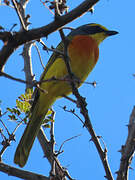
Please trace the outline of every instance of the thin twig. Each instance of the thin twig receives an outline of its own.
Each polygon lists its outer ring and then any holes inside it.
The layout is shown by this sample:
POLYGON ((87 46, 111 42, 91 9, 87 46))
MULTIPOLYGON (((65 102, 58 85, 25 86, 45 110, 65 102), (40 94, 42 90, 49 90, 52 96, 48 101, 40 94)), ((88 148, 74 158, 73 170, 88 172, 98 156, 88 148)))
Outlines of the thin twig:
POLYGON ((47 51, 50 51, 59 55, 63 55, 62 56, 64 55, 62 51, 57 50, 59 49, 53 48, 48 48, 42 40, 41 39, 37 41, 43 45, 43 49, 47 51))
POLYGON ((6 111, 0 115, 0 118, 7 114, 8 111, 6 111))
POLYGON ((7 6, 11 8, 13 8, 15 7, 10 4, 2 3, 0 0, 0 6, 7 6))
POLYGON ((14 135, 16 131, 23 122, 23 120, 21 120, 17 125, 13 131, 12 135, 13 133, 14 135))
POLYGON ((50 11, 52 15, 54 15, 53 11, 46 5, 46 3, 41 0, 39 1, 50 11))
POLYGON ((8 134, 9 136, 10 134, 6 126, 0 118, 0 121, 6 130, 8 134))
POLYGON ((77 115, 79 114, 76 114, 74 110, 67 110, 66 107, 63 107, 59 106, 66 112, 68 112, 73 114, 74 115, 80 120, 84 127, 84 121, 77 115))
POLYGON ((32 86, 32 83, 34 87, 35 85, 35 83, 26 81, 19 78, 14 77, 4 72, 0 72, 0 76, 4 76, 4 77, 18 82, 26 84, 31 84, 32 86))
POLYGON ((25 29, 26 31, 26 27, 23 19, 19 10, 18 6, 17 2, 18 3, 16 0, 12 0, 12 2, 17 13, 21 24, 24 31, 25 29))
MULTIPOLYGON (((16 78, 4 72, 0 72, 0 76, 3 76, 9 79, 19 82, 23 83, 27 85, 28 84, 32 86, 30 87, 34 87, 38 88, 41 92, 46 93, 47 93, 47 91, 41 88, 40 88, 39 84, 41 84, 41 81, 38 82, 34 81, 31 82, 30 80, 30 82, 28 81, 23 80, 18 78, 16 78)), ((47 79, 49 80, 44 80, 47 82, 52 81, 52 79, 47 79)))
POLYGON ((64 144, 69 141, 78 137, 82 135, 80 134, 75 136, 74 136, 65 140, 61 145, 58 151, 58 155, 59 153, 60 151, 61 153, 61 150, 64 144))
POLYGON ((43 63, 42 57, 41 57, 39 49, 37 45, 35 44, 37 43, 33 43, 33 44, 37 51, 41 65, 43 67, 43 71, 45 67, 43 63))
POLYGON ((14 135, 16 130, 17 130, 18 127, 22 124, 23 120, 21 120, 21 121, 16 127, 12 133, 9 133, 9 132, 6 126, 2 121, 0 118, 0 121, 3 125, 5 128, 7 132, 9 137, 7 138, 1 133, 3 138, 4 138, 3 142, 2 143, 3 147, 0 152, 0 159, 2 159, 2 156, 9 145, 10 145, 11 141, 15 141, 15 135, 14 135))
POLYGON ((77 106, 77 101, 65 95, 61 96, 68 100, 76 104, 77 106))
POLYGON ((50 163, 51 165, 54 160, 56 164, 55 168, 56 166, 56 169, 57 173, 63 177, 63 180, 66 180, 66 178, 64 178, 65 174, 65 172, 63 168, 60 164, 59 160, 57 158, 54 154, 53 152, 52 154, 51 145, 46 136, 44 132, 42 127, 41 127, 37 137, 38 137, 38 139, 43 150, 45 156, 48 160, 50 163))

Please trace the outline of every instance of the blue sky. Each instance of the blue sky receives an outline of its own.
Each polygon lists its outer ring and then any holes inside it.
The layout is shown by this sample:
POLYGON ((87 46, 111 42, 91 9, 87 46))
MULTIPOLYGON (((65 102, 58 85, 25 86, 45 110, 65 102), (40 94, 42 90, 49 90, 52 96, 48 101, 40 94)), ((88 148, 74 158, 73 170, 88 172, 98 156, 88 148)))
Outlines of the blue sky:
MULTIPOLYGON (((129 119, 129 117, 135 102, 135 97, 134 93, 135 87, 135 78, 131 75, 135 73, 135 58, 134 47, 135 37, 134 32, 135 26, 134 19, 135 15, 134 11, 135 1, 131 0, 129 6, 122 0, 117 1, 115 0, 101 0, 95 7, 94 15, 88 13, 67 25, 75 28, 83 24, 90 23, 98 23, 103 25, 109 29, 119 31, 118 35, 110 37, 103 42, 100 46, 100 55, 98 63, 86 81, 90 82, 97 81, 97 87, 95 88, 85 84, 79 89, 81 95, 85 96, 88 104, 89 114, 97 135, 102 136, 108 150, 108 159, 115 179, 116 177, 115 172, 119 169, 120 155, 118 151, 125 142, 127 134, 127 126, 129 119)), ((55 103, 53 107, 56 112, 55 129, 56 149, 58 149, 64 140, 76 135, 81 134, 79 137, 68 142, 64 146, 64 153, 59 156, 61 164, 68 169, 71 176, 78 180, 98 179, 103 180, 105 173, 99 157, 93 143, 88 140, 90 140, 90 136, 78 119, 71 114, 63 111, 60 107, 66 105, 68 109, 77 107, 73 104, 64 99, 60 99, 55 103)), ((2 100, 1 108, 4 112, 7 107, 15 106, 16 99, 20 94, 24 93, 25 87, 23 84, 0 77, 0 82, 1 86, 0 91, 0 100, 2 100)), ((40 27, 47 24, 54 19, 51 13, 38 1, 30 1, 26 11, 31 16, 30 21, 31 23, 30 28, 40 27)), ((28 161, 26 165, 23 169, 32 171, 41 174, 48 175, 50 167, 47 161, 43 156, 42 150, 37 140, 36 140, 33 147, 28 161)), ((23 58, 19 55, 22 51, 21 46, 9 59, 5 67, 5 72, 17 77, 24 78, 23 67, 23 58)), ((19 29, 19 24, 17 16, 13 9, 5 6, 0 6, 0 25, 9 30, 15 22, 18 26, 14 29, 17 31, 19 29)), ((24 128, 23 126, 18 129, 16 136, 16 142, 11 143, 11 145, 4 154, 3 159, 4 162, 16 167, 13 162, 14 153, 20 137, 22 134, 24 128)), ((34 47, 32 49, 32 55, 33 71, 36 76, 36 79, 39 79, 42 70, 37 53, 34 47)), ((49 35, 47 41, 45 38, 44 40, 48 47, 55 46, 59 43, 60 39, 59 32, 52 33, 54 34, 49 35)), ((74 1, 67 0, 68 5, 71 9, 79 4, 82 0, 74 1)), ((48 55, 45 51, 41 51, 41 55, 45 64, 47 62, 51 54, 48 55)), ((8 122, 6 118, 4 120, 11 132, 16 123, 8 122)), ((9 179, 13 180, 18 178, 5 175, 0 171, 0 177, 3 179, 9 179)), ((130 169, 130 180, 135 179, 135 172, 130 169)), ((133 158, 132 168, 135 168, 135 161, 133 158)), ((3 45, 0 41, 0 47, 3 45)), ((80 113, 77 109, 76 112, 80 113)))

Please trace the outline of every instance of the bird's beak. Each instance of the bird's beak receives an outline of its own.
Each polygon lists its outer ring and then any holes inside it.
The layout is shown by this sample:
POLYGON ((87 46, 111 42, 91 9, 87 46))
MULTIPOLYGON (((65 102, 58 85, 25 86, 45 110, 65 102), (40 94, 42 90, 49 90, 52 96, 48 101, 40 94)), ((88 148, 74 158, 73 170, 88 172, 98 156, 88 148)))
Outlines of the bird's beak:
POLYGON ((106 31, 106 35, 109 36, 115 35, 119 33, 116 31, 106 31))

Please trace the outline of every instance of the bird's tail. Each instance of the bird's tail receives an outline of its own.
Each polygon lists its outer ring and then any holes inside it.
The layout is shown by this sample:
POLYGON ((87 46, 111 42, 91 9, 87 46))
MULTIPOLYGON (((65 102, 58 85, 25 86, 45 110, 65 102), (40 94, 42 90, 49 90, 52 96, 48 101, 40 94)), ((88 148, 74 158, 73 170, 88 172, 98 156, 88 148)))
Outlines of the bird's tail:
MULTIPOLYGON (((42 118, 39 114, 38 116, 38 107, 37 105, 34 109, 34 111, 31 116, 27 126, 20 141, 15 153, 14 160, 14 162, 20 166, 21 167, 23 167, 26 163, 31 149, 35 139, 39 131, 40 127, 42 123, 42 118)), ((48 107, 45 112, 44 110, 44 114, 46 114, 48 110, 48 107)))

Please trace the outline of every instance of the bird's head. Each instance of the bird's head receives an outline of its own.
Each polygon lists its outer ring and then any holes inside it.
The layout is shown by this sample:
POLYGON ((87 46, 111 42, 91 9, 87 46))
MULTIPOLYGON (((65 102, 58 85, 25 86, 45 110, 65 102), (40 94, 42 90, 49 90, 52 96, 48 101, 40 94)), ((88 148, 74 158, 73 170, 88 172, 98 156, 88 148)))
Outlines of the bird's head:
POLYGON ((119 33, 116 31, 109 30, 103 26, 99 24, 92 23, 90 24, 83 25, 77 28, 70 33, 71 36, 82 35, 88 35, 95 39, 97 41, 98 45, 106 38, 109 36, 111 36, 119 33))

